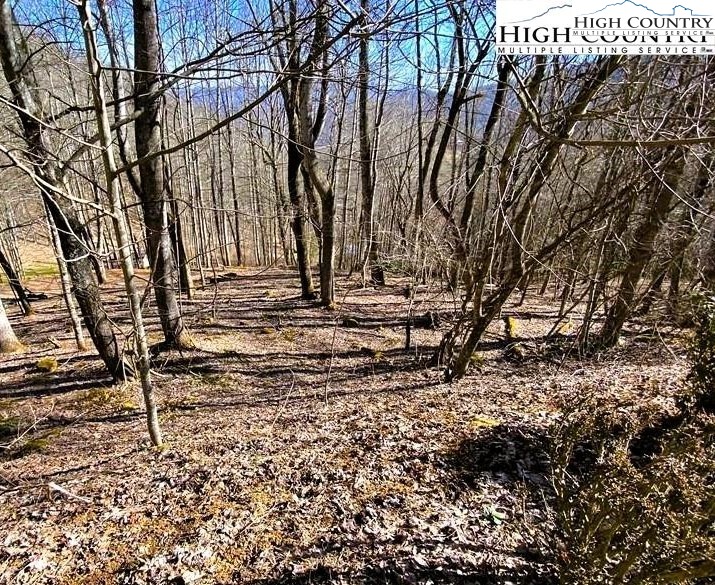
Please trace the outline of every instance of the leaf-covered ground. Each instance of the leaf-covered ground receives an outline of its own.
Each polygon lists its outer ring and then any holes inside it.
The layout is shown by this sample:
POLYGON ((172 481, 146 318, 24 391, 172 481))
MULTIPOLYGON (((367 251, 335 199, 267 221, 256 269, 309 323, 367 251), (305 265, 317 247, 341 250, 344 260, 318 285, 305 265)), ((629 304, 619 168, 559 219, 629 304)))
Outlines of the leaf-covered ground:
MULTIPOLYGON (((651 402, 666 409, 682 385, 686 366, 675 329, 652 327, 629 330, 624 346, 583 361, 571 354, 568 321, 556 339, 544 339, 554 323, 559 301, 529 294, 521 307, 511 302, 504 314, 514 316, 523 351, 521 361, 515 361, 498 322, 488 334, 466 379, 454 384, 442 384, 439 371, 426 365, 441 336, 439 329, 412 329, 413 348, 404 351, 404 321, 409 303, 399 282, 376 290, 342 278, 337 311, 325 311, 299 299, 295 274, 286 270, 242 269, 206 285, 184 309, 200 351, 159 355, 153 366, 167 448, 159 453, 148 445, 138 383, 111 388, 93 352, 77 354, 53 279, 38 279, 30 288, 47 290, 49 298, 36 304, 37 314, 22 319, 10 305, 12 323, 29 350, 0 360, 0 583, 538 583, 554 583, 558 532, 550 507, 549 436, 562 408, 592 395, 618 409, 651 402), (57 371, 44 372, 37 368, 38 359, 56 357, 57 371)), ((453 311, 455 301, 445 294, 419 289, 413 314, 453 311)), ((116 274, 108 288, 116 315, 125 310, 116 274)), ((124 312, 117 326, 128 328, 124 312)))

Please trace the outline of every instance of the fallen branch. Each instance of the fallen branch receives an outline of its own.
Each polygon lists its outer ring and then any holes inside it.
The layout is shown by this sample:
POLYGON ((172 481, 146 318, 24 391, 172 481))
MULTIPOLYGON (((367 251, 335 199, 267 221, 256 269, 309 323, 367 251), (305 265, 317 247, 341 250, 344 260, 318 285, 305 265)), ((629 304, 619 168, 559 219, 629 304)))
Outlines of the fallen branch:
POLYGON ((61 486, 53 482, 50 482, 47 484, 49 492, 56 491, 61 493, 70 498, 75 499, 81 501, 85 503, 92 503, 91 499, 74 494, 61 486))

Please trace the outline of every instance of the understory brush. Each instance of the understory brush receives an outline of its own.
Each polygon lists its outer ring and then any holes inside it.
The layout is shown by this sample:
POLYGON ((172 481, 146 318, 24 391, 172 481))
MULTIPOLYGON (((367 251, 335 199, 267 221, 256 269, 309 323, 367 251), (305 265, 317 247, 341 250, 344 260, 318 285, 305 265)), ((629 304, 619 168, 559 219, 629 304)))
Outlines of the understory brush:
POLYGON ((551 457, 556 511, 560 531, 556 554, 562 584, 632 584, 715 583, 715 351, 715 301, 707 298, 696 304, 695 331, 691 346, 691 369, 684 395, 671 407, 603 404, 594 396, 567 410, 554 434, 551 457))

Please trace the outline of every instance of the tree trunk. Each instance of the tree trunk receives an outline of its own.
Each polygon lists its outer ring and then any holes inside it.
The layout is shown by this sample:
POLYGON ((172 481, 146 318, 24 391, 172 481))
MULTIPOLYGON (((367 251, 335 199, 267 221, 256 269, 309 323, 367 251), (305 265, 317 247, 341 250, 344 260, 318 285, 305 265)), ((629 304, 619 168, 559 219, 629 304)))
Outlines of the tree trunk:
POLYGON ((289 122, 289 139, 287 149, 287 187, 292 210, 291 226, 296 244, 296 250, 302 298, 308 300, 314 300, 316 296, 312 276, 307 238, 307 232, 305 219, 304 206, 299 189, 300 168, 302 156, 297 143, 297 133, 289 122))
MULTIPOLYGON (((287 153, 287 188, 291 209, 291 228, 293 232, 296 246, 296 253, 301 289, 301 298, 313 301, 316 297, 311 270, 307 228, 305 217, 305 204, 299 186, 303 156, 299 144, 299 124, 296 111, 298 107, 300 82, 297 76, 281 88, 281 94, 286 115, 288 132, 287 153)), ((284 24, 288 26, 284 45, 275 45, 281 69, 297 73, 300 68, 301 46, 298 37, 298 9, 296 0, 291 0, 286 4, 282 4, 282 12, 271 2, 271 18, 274 27, 279 28, 278 18, 282 16, 284 24)))
POLYGON ((311 59, 323 52, 320 94, 314 114, 312 93, 314 73, 302 76, 298 84, 296 95, 296 109, 299 143, 306 188, 310 185, 320 197, 320 235, 321 305, 327 308, 334 308, 334 238, 335 200, 332 183, 327 175, 320 169, 315 144, 324 120, 327 98, 327 53, 324 52, 328 29, 327 15, 328 3, 320 1, 315 18, 315 27, 311 47, 311 59))
POLYGON ((662 286, 666 276, 666 271, 661 271, 649 284, 645 294, 643 295, 640 307, 632 314, 637 317, 642 317, 647 315, 651 310, 658 297, 662 292, 662 286))
POLYGON ((668 304, 671 311, 677 311, 680 292, 680 286, 685 260, 686 252, 698 231, 696 219, 696 210, 701 206, 703 198, 712 186, 713 165, 715 158, 713 151, 709 150, 703 158, 692 192, 691 203, 684 207, 677 226, 678 235, 672 245, 674 252, 669 269, 669 277, 668 304))
POLYGON ((599 336, 599 346, 610 347, 617 343, 623 326, 634 310, 638 285, 643 272, 653 253, 655 240, 669 212, 674 193, 684 169, 685 159, 683 148, 673 147, 668 155, 664 156, 660 167, 664 175, 656 180, 655 187, 656 191, 653 201, 644 221, 638 226, 634 235, 634 240, 615 301, 608 312, 605 322, 599 336))
POLYGON ((335 256, 334 251, 335 231, 334 227, 335 207, 335 199, 332 187, 321 198, 321 213, 323 218, 322 227, 321 266, 321 305, 327 308, 333 308, 335 295, 335 273, 334 262, 335 256))
MULTIPOLYGON (((379 263, 378 254, 378 242, 375 235, 374 210, 373 149, 368 120, 369 64, 369 42, 366 31, 360 38, 359 59, 359 111, 360 167, 362 207, 361 237, 365 241, 366 247, 363 265, 363 279, 367 280, 367 273, 370 272, 370 279, 374 284, 385 285, 384 271, 379 263)), ((369 0, 361 0, 361 8, 366 18, 369 8, 369 0)))
POLYGON ((5 310, 1 298, 0 301, 0 354, 16 353, 21 351, 25 348, 19 341, 13 331, 5 310))
POLYGON ((32 309, 24 287, 13 267, 9 259, 0 247, 0 265, 5 273, 13 293, 17 300, 23 314, 24 315, 32 314, 32 309))
POLYGON ((74 299, 72 295, 72 282, 67 265, 66 261, 63 254, 61 240, 57 229, 48 207, 45 206, 49 230, 52 240, 53 247, 55 251, 60 278, 62 293, 70 318, 75 338, 76 346, 79 351, 86 351, 87 349, 84 334, 82 327, 82 321, 76 307, 74 299))
POLYGON ((81 240, 82 225, 77 218, 75 210, 66 198, 63 184, 55 158, 51 153, 50 144, 44 128, 39 122, 44 116, 36 93, 38 85, 33 72, 28 50, 7 0, 0 0, 0 53, 5 77, 8 82, 14 103, 17 107, 24 138, 28 147, 28 155, 34 171, 34 177, 39 185, 43 199, 58 229, 63 254, 66 259, 75 294, 87 328, 100 356, 115 380, 120 380, 132 375, 132 370, 122 359, 117 339, 101 300, 99 287, 84 244, 81 240))
POLYGON ((310 118, 308 101, 304 101, 300 107, 302 142, 303 166, 308 174, 312 184, 319 194, 321 203, 320 276, 321 285, 320 290, 321 305, 327 308, 334 308, 334 234, 335 200, 332 185, 321 175, 312 139, 308 139, 307 134, 313 126, 310 118))
POLYGON ((709 242, 703 261, 702 275, 705 286, 711 292, 715 292, 715 227, 712 227, 709 242))
POLYGON ((161 104, 159 96, 155 93, 159 84, 159 41, 155 0, 133 0, 135 63, 135 108, 140 114, 135 121, 135 147, 138 158, 142 161, 139 165, 142 204, 154 291, 166 346, 187 349, 196 347, 184 324, 175 289, 178 279, 169 236, 167 213, 167 203, 161 157, 146 158, 161 150, 161 104))
MULTIPOLYGON (((194 285, 185 244, 185 231, 183 221, 178 202, 171 189, 168 187, 169 196, 170 220, 169 224, 170 236, 176 255, 178 261, 179 283, 179 288, 182 293, 186 294, 187 299, 191 300, 194 296, 194 285)), ((165 184, 170 187, 169 179, 170 180, 171 173, 167 160, 167 165, 164 165, 164 176, 165 184)), ((131 243, 131 231, 128 234, 131 243)))
POLYGON ((147 425, 152 443, 156 446, 162 446, 162 441, 152 383, 147 338, 142 313, 142 304, 134 274, 134 268, 131 257, 131 247, 122 202, 111 131, 104 90, 103 81, 91 11, 87 0, 83 0, 81 4, 77 6, 83 27, 88 65, 90 70, 93 99, 102 153, 102 157, 114 228, 117 239, 119 256, 132 319, 134 339, 138 356, 138 364, 147 416, 147 425))
POLYGON ((239 196, 236 177, 237 172, 235 159, 233 133, 232 128, 232 124, 229 124, 227 128, 229 156, 231 187, 233 210, 233 230, 234 246, 237 266, 242 266, 244 262, 241 239, 241 224, 240 213, 239 196))

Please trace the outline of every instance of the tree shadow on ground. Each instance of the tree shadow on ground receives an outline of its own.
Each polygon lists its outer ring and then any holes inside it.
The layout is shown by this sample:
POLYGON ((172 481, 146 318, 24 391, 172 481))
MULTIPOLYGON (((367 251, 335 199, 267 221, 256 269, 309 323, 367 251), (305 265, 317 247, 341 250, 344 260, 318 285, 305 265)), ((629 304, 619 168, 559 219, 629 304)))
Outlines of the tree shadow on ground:
MULTIPOLYGON (((163 374, 180 374, 205 375, 236 374, 247 376, 257 382, 270 383, 290 382, 293 376, 302 374, 313 375, 326 375, 330 367, 330 384, 367 376, 378 376, 403 372, 421 371, 427 368, 427 360, 415 356, 414 351, 395 348, 377 351, 366 348, 338 351, 313 352, 309 354, 310 360, 305 360, 306 353, 298 351, 277 351, 260 354, 243 353, 235 351, 215 352, 203 350, 181 353, 161 354, 154 359, 152 365, 163 374)), ((422 350, 425 356, 430 356, 437 349, 424 346, 422 350)))
MULTIPOLYGON (((274 389, 267 388, 258 390, 241 398, 234 398, 235 393, 230 394, 227 399, 165 404, 160 407, 160 413, 193 413, 197 411, 207 412, 214 411, 226 414, 227 409, 237 409, 260 408, 270 405, 290 404, 291 405, 320 402, 324 401, 324 393, 295 393, 287 397, 274 389)), ((33 435, 27 435, 31 439, 35 434, 72 426, 95 424, 120 424, 144 419, 146 415, 142 409, 116 412, 78 418, 73 416, 51 416, 34 426, 33 435)), ((329 395, 330 399, 348 396, 408 393, 434 386, 437 382, 424 382, 380 389, 362 388, 353 390, 339 391, 330 390, 329 395)), ((97 387, 102 384, 88 381, 86 389, 97 387)), ((74 389, 85 389, 85 386, 75 386, 74 389)), ((290 409, 283 415, 290 418, 290 409)), ((4 397, 0 392, 0 398, 4 397)))
MULTIPOLYGON (((499 484, 511 493, 522 493, 524 499, 521 506, 524 510, 538 511, 538 516, 543 519, 548 518, 547 510, 555 495, 552 481, 551 450, 552 438, 547 425, 531 425, 524 422, 510 422, 476 430, 473 436, 464 439, 442 457, 442 462, 466 489, 480 490, 486 479, 499 484)), ((534 535, 529 536, 518 552, 533 572, 529 575, 501 576, 494 579, 463 581, 474 583, 556 583, 554 560, 549 546, 543 546, 544 542, 553 541, 554 535, 546 533, 548 524, 543 524, 543 533, 534 540, 534 535)))
MULTIPOLYGON (((296 560, 292 567, 278 571, 269 577, 246 581, 238 570, 234 575, 234 581, 256 585, 326 585, 330 584, 409 585, 424 583, 467 585, 552 585, 558 582, 551 559, 526 547, 510 554, 509 562, 499 561, 499 551, 480 541, 460 543, 445 541, 444 534, 423 533, 411 536, 409 544, 396 551, 392 541, 357 541, 347 534, 333 532, 295 550, 284 550, 285 555, 296 560), (336 555, 342 559, 337 568, 326 563, 323 557, 336 555), (462 557, 469 550, 475 557, 462 557), (439 552, 451 548, 455 554, 439 552), (310 569, 299 569, 300 565, 314 567, 310 569)), ((474 438, 463 441, 441 462, 451 467, 459 479, 468 486, 478 487, 478 474, 486 471, 499 475, 503 480, 525 483, 541 490, 549 472, 547 431, 519 424, 507 424, 480 430, 474 438)))
POLYGON ((98 370, 92 373, 80 372, 69 374, 65 372, 49 375, 38 374, 37 377, 28 377, 21 382, 8 385, 0 385, 0 399, 36 397, 65 394, 79 390, 88 390, 99 387, 108 387, 114 384, 112 378, 98 370))
POLYGON ((350 571, 337 571, 322 564, 309 571, 297 574, 287 571, 271 578, 250 581, 248 585, 318 585, 341 584, 384 585, 411 585, 423 583, 430 583, 436 585, 552 585, 557 582, 552 575, 546 575, 531 569, 520 571, 485 566, 481 568, 461 567, 448 562, 430 563, 422 563, 418 566, 408 559, 403 560, 391 559, 377 559, 373 562, 350 571))
POLYGON ((508 423, 482 429, 473 436, 463 440, 443 458, 447 465, 451 467, 457 477, 469 487, 478 487, 483 473, 492 473, 503 482, 512 483, 521 483, 529 487, 541 490, 550 486, 551 465, 549 452, 551 439, 546 428, 517 423, 508 423))
MULTIPOLYGON (((299 404, 314 403, 324 403, 325 395, 322 390, 317 392, 312 390, 288 395, 282 394, 272 389, 264 389, 253 393, 243 398, 230 398, 226 400, 207 400, 182 404, 183 403, 172 404, 161 408, 161 412, 181 412, 210 411, 214 410, 226 412, 226 409, 235 408, 260 408, 269 405, 276 405, 286 404, 292 406, 299 404)), ((424 382, 377 389, 362 387, 355 389, 340 391, 330 390, 328 394, 328 400, 350 396, 371 396, 408 393, 435 386, 437 382, 424 382)), ((285 417, 290 417, 290 407, 285 412, 285 417)), ((104 420, 111 420, 117 416, 109 416, 104 420)))

